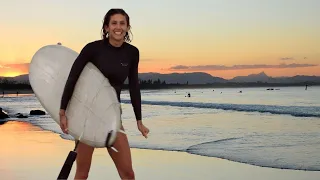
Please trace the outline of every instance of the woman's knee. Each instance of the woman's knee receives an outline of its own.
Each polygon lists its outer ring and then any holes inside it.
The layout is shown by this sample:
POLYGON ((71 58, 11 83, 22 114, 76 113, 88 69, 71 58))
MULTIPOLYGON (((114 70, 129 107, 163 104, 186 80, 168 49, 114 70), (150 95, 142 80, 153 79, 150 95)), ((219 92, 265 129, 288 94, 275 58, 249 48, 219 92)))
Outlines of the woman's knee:
POLYGON ((135 179, 135 174, 132 168, 125 168, 127 169, 123 169, 119 171, 121 179, 126 179, 131 180, 135 179))

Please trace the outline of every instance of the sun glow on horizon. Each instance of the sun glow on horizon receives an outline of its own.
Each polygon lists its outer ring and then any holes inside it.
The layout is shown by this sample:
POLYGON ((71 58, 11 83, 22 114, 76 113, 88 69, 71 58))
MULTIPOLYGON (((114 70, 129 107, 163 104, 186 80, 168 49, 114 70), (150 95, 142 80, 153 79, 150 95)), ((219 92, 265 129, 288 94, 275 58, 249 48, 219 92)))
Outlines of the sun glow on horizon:
POLYGON ((0 76, 5 77, 14 77, 25 74, 26 73, 16 72, 7 72, 3 74, 0 74, 0 76))

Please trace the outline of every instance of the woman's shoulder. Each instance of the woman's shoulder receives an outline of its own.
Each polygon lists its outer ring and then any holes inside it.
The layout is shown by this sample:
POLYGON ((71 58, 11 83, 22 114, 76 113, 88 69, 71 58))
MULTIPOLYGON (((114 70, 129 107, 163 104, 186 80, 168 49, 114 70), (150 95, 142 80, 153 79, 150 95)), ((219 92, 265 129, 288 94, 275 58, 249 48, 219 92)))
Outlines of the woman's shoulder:
POLYGON ((91 46, 89 47, 94 46, 99 46, 103 44, 103 40, 96 40, 92 41, 86 44, 86 46, 91 46))
POLYGON ((135 53, 139 53, 139 50, 136 46, 126 42, 125 43, 129 50, 134 52, 135 53))
POLYGON ((96 50, 98 47, 102 45, 102 41, 100 40, 97 40, 89 42, 83 47, 83 51, 91 52, 96 50))

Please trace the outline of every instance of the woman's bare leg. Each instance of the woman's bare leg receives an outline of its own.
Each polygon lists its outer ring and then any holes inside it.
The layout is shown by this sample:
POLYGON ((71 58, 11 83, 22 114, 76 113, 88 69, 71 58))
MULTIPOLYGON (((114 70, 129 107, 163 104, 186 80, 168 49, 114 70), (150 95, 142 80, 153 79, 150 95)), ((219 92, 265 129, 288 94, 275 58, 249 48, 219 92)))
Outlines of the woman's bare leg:
POLYGON ((84 180, 88 178, 89 171, 91 166, 92 156, 94 149, 94 148, 90 146, 83 143, 79 142, 77 149, 77 153, 76 164, 77 164, 76 169, 75 180, 84 180))
MULTIPOLYGON (((134 180, 135 178, 134 172, 132 166, 132 162, 130 149, 128 140, 126 135, 122 133, 118 132, 117 137, 115 141, 114 146, 118 151, 118 152, 113 151, 112 149, 108 148, 108 151, 115 164, 115 165, 122 180, 134 180)), ((123 126, 122 125, 121 129, 124 130, 123 126)))

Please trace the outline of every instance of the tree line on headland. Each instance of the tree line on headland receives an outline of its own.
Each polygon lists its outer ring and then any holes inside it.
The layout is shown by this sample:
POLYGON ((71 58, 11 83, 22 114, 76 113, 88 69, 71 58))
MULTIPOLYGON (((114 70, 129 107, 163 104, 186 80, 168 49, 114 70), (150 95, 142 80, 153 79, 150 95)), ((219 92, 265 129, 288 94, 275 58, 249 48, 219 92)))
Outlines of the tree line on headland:
MULTIPOLYGON (((203 84, 189 84, 187 80, 185 83, 166 83, 166 81, 163 81, 159 79, 155 80, 141 80, 140 78, 140 85, 141 89, 171 89, 176 88, 174 89, 181 88, 205 88, 234 87, 273 87, 294 86, 305 86, 320 85, 320 83, 315 82, 311 82, 289 83, 268 83, 259 81, 255 82, 240 82, 242 83, 236 82, 211 83, 203 84)), ((6 78, 0 78, 0 90, 4 91, 5 90, 32 90, 32 89, 29 83, 27 83, 17 82, 13 80, 9 80, 6 78)), ((128 84, 124 84, 123 88, 127 89, 129 88, 128 84)))
POLYGON ((31 89, 31 88, 30 84, 26 83, 17 82, 12 80, 9 80, 5 78, 0 78, 0 89, 3 90, 8 90, 23 89, 31 89))

